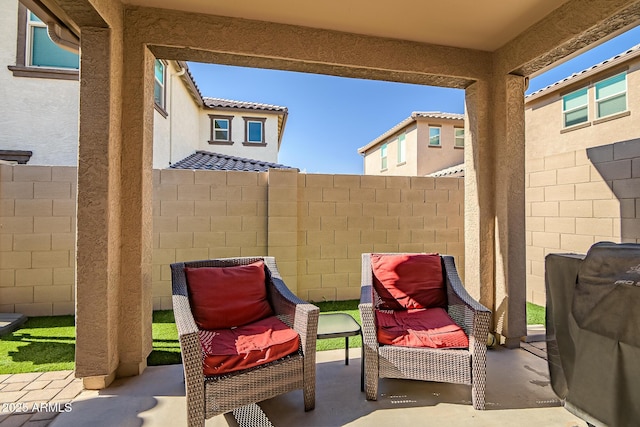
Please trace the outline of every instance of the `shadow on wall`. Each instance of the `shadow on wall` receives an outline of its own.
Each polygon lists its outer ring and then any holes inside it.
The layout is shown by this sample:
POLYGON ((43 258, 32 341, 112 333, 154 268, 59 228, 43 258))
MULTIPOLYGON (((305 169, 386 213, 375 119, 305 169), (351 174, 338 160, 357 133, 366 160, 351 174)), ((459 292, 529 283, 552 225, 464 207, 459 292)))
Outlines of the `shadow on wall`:
POLYGON ((620 206, 620 218, 621 242, 634 243, 640 243, 640 138, 591 148, 587 149, 587 155, 591 162, 617 198, 620 206))

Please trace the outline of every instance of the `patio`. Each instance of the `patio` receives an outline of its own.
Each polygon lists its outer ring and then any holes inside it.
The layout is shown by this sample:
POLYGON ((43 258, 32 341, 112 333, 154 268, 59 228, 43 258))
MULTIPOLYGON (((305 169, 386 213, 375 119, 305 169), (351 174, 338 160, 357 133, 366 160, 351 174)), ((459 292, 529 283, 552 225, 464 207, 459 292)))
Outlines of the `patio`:
MULTIPOLYGON (((487 411, 474 411, 470 402, 470 387, 460 385, 384 379, 380 383, 379 401, 366 401, 359 389, 360 355, 359 349, 351 349, 351 364, 344 366, 343 349, 317 353, 317 409, 304 413, 300 392, 293 392, 259 404, 274 426, 419 425, 427 418, 432 425, 466 426, 490 426, 512 424, 515 418, 521 426, 546 426, 583 427, 587 424, 564 409, 550 388, 546 361, 543 357, 544 343, 523 344, 519 350, 509 350, 499 347, 488 352, 488 366, 487 411)), ((99 391, 85 390, 71 401, 71 411, 62 413, 53 419, 45 413, 37 413, 30 417, 25 415, 0 415, 0 425, 69 427, 78 426, 150 426, 183 425, 187 419, 181 365, 148 367, 144 375, 116 380, 109 388, 99 391)), ((236 426, 235 420, 229 415, 214 417, 206 422, 206 426, 236 426)), ((54 396, 51 401, 63 401, 54 396)), ((54 383, 44 389, 53 389, 54 383)))

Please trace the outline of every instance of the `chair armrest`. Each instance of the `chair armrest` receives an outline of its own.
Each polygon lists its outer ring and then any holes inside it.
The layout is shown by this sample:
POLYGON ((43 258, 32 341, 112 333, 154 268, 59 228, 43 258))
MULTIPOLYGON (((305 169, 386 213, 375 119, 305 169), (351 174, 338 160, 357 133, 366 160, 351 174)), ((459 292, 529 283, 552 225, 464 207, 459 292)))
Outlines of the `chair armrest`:
POLYGON ((465 330, 470 339, 470 351, 474 348, 475 343, 481 344, 486 350, 486 343, 488 334, 491 315, 491 311, 473 298, 466 290, 462 284, 456 269, 453 257, 449 256, 442 256, 445 270, 445 280, 447 288, 448 306, 449 315, 465 330))
POLYGON ((268 282, 268 293, 270 297, 270 301, 277 316, 300 335, 304 355, 315 355, 316 348, 317 330, 319 311, 318 307, 303 300, 293 294, 283 281, 278 270, 273 257, 264 257, 265 263, 269 269, 270 275, 268 282))
POLYGON ((361 294, 359 306, 358 306, 362 322, 363 344, 377 350, 378 346, 379 346, 377 338, 374 309, 372 299, 372 289, 371 285, 361 286, 361 294))
POLYGON ((198 334, 198 328, 193 317, 188 296, 186 278, 184 271, 184 263, 171 264, 172 276, 172 293, 173 311, 181 348, 183 364, 187 383, 187 392, 189 392, 190 384, 201 384, 204 378, 202 364, 203 356, 202 349, 198 334))

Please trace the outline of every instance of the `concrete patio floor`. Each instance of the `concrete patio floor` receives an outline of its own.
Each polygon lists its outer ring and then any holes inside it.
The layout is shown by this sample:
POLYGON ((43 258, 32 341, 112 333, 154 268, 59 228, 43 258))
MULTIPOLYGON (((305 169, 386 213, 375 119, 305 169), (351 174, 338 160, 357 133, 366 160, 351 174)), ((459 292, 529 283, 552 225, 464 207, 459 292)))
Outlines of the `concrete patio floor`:
MULTIPOLYGON (((452 427, 459 426, 546 426, 583 427, 587 424, 564 409, 549 385, 547 362, 524 348, 512 350, 497 348, 488 351, 487 411, 474 411, 470 402, 470 387, 462 385, 387 379, 380 380, 378 401, 366 401, 360 389, 360 349, 352 349, 350 364, 345 367, 343 350, 319 352, 317 358, 316 409, 308 413, 304 412, 301 391, 292 392, 261 403, 261 407, 274 426, 378 426, 382 425, 405 426, 427 425, 452 427)), ((84 391, 72 401, 72 411, 59 414, 50 424, 51 427, 100 426, 178 426, 186 424, 186 409, 181 365, 148 367, 142 376, 117 380, 108 389, 100 391, 84 391)), ((229 415, 221 415, 207 421, 206 426, 236 426, 235 420, 229 415)))

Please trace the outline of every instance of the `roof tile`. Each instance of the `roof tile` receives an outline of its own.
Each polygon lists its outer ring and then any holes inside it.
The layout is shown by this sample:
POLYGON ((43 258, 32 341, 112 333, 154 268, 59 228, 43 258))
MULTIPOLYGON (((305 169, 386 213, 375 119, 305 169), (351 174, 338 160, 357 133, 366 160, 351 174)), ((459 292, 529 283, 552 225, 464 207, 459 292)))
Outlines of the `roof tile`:
POLYGON ((262 172, 267 171, 272 168, 277 169, 293 169, 292 167, 280 164, 233 156, 204 151, 196 151, 195 153, 171 165, 171 169, 219 170, 232 171, 255 171, 262 172))
POLYGON ((252 102, 238 101, 219 98, 204 97, 203 100, 206 107, 215 108, 245 109, 256 110, 283 112, 287 112, 287 107, 284 107, 275 105, 252 102))

